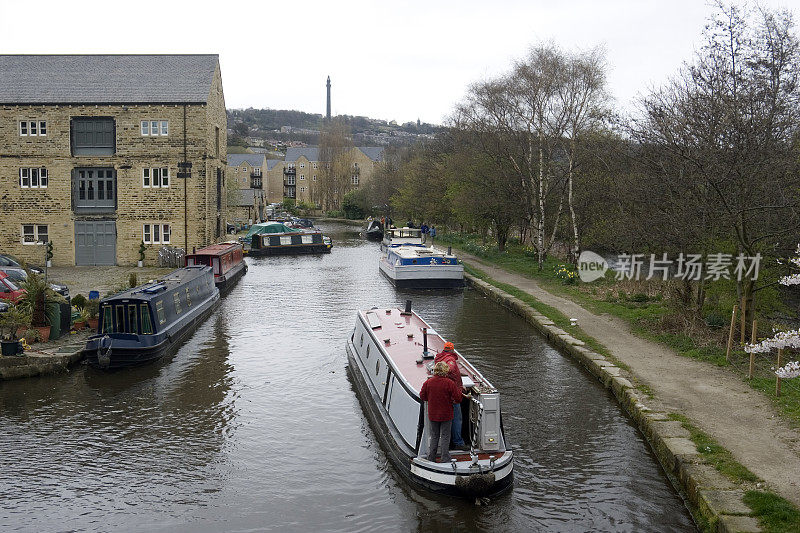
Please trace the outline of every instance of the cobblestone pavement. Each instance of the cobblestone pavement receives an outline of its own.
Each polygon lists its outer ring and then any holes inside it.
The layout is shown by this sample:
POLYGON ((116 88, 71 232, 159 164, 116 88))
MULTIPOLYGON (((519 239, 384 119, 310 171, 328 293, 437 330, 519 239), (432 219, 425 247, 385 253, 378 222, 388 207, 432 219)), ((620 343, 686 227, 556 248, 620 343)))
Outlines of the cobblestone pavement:
POLYGON ((90 290, 97 290, 102 297, 115 288, 128 287, 129 275, 132 273, 136 274, 138 284, 160 277, 174 270, 173 268, 122 266, 72 266, 68 267, 52 267, 48 269, 48 280, 68 285, 72 297, 78 294, 82 294, 87 297, 90 290))

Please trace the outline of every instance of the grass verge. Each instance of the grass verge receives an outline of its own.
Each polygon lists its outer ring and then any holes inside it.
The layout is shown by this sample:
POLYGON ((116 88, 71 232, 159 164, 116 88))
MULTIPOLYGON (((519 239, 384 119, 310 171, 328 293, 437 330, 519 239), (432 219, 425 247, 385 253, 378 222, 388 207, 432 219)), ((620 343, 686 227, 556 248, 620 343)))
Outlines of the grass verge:
POLYGON ((757 518, 761 527, 768 533, 795 533, 800 531, 800 511, 790 502, 772 493, 752 490, 745 494, 744 501, 752 510, 751 515, 757 518))

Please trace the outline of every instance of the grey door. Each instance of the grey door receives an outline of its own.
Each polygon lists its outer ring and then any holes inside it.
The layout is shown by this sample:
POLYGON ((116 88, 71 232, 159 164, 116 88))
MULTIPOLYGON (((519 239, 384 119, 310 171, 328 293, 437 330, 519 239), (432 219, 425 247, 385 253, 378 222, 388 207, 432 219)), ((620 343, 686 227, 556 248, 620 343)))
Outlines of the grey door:
POLYGON ((116 231, 115 220, 96 220, 94 221, 75 221, 76 265, 116 265, 116 231))

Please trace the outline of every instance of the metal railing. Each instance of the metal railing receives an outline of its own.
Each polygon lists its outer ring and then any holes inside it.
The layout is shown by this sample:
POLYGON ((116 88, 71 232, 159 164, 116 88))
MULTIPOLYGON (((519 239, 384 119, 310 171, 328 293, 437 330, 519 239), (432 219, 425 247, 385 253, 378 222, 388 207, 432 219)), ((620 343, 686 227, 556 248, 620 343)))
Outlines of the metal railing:
POLYGON ((168 246, 162 246, 158 251, 158 263, 160 267, 169 267, 180 268, 184 266, 185 262, 185 250, 181 248, 168 246))

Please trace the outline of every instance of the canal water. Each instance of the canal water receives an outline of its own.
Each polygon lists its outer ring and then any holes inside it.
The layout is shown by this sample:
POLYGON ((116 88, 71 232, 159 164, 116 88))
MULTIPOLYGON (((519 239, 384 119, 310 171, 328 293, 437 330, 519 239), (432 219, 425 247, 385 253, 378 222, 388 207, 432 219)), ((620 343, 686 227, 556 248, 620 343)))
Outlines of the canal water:
POLYGON ((691 518, 640 435, 608 392, 573 362, 552 349, 524 321, 472 290, 449 292, 398 292, 378 273, 378 245, 362 240, 355 226, 331 223, 322 226, 335 240, 332 254, 318 257, 248 259, 249 272, 176 355, 147 367, 109 374, 82 367, 64 375, 0 383, 0 529, 4 531, 517 531, 695 531, 691 518), (346 373, 345 341, 354 323, 356 309, 399 304, 411 297, 415 309, 474 363, 501 390, 507 436, 515 451, 515 488, 485 505, 433 495, 407 485, 389 464, 366 421, 346 373))

